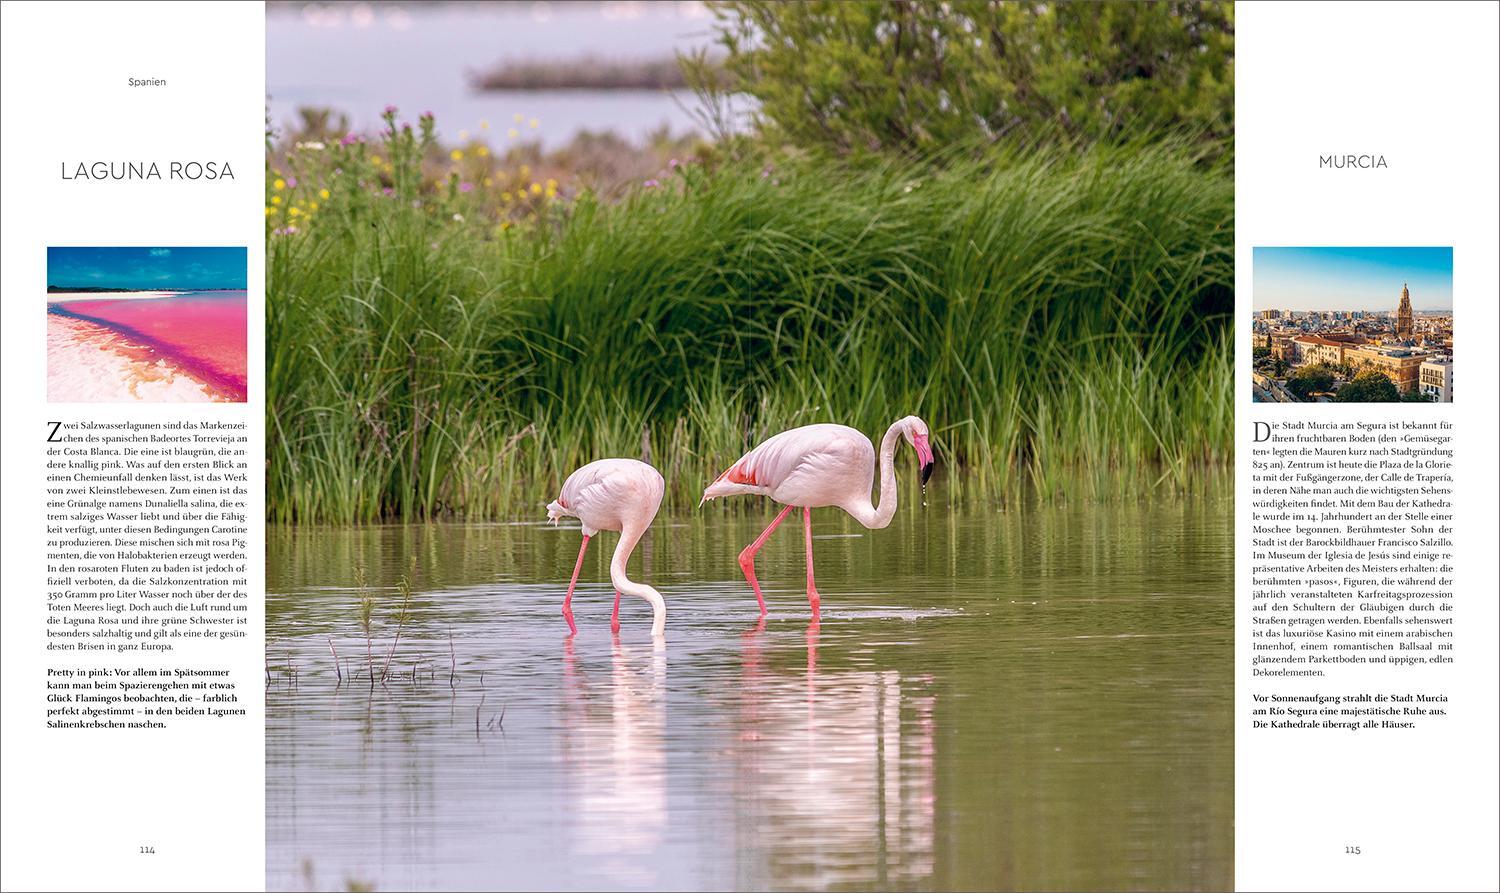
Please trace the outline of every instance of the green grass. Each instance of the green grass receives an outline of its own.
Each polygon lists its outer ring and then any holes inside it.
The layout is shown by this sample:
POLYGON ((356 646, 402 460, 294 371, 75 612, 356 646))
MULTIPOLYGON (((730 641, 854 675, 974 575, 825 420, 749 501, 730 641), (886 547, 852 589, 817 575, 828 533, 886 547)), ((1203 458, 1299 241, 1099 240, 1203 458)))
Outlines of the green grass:
POLYGON ((932 426, 945 485, 967 500, 1015 495, 1110 497, 1193 487, 1197 467, 1231 462, 1233 172, 1170 144, 973 156, 939 162, 891 161, 876 166, 823 159, 683 168, 659 188, 642 188, 609 205, 584 196, 545 205, 531 222, 501 229, 480 210, 483 199, 447 185, 403 181, 398 167, 391 198, 355 182, 364 148, 334 149, 301 170, 299 189, 329 188, 332 196, 297 234, 269 236, 267 351, 268 517, 279 522, 361 522, 382 519, 536 517, 571 469, 604 455, 648 457, 668 477, 668 501, 695 504, 703 486, 749 446, 786 426, 841 421, 878 438, 893 419, 915 412, 932 426))

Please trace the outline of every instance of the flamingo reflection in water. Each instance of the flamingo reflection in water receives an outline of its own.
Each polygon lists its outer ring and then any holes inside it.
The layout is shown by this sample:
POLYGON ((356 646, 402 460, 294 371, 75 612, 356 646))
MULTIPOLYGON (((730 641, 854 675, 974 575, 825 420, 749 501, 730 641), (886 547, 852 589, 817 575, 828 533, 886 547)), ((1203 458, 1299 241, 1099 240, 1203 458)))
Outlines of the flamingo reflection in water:
POLYGON ((572 839, 576 854, 588 857, 607 881, 650 887, 657 881, 650 858, 665 840, 668 824, 665 712, 666 653, 664 641, 659 638, 648 645, 626 647, 615 634, 612 644, 608 677, 590 678, 575 654, 572 636, 564 643, 564 702, 562 737, 563 763, 568 767, 577 827, 572 839))
POLYGON ((766 669, 763 621, 744 637, 741 659, 739 738, 732 747, 734 799, 740 803, 739 847, 764 854, 764 876, 753 885, 786 889, 885 886, 906 887, 931 877, 934 864, 935 766, 934 697, 929 676, 892 670, 829 670, 818 666, 818 649, 824 633, 816 620, 806 628, 806 672, 789 674, 766 669))

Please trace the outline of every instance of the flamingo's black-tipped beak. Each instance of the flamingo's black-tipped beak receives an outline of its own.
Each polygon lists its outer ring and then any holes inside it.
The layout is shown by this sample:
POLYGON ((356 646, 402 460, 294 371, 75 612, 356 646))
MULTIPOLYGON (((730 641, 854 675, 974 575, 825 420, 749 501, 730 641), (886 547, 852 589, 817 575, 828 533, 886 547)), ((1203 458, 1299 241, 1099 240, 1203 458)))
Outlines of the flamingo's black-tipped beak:
POLYGON ((930 477, 935 463, 935 456, 927 435, 919 433, 913 436, 912 441, 920 466, 920 482, 924 489, 930 477))

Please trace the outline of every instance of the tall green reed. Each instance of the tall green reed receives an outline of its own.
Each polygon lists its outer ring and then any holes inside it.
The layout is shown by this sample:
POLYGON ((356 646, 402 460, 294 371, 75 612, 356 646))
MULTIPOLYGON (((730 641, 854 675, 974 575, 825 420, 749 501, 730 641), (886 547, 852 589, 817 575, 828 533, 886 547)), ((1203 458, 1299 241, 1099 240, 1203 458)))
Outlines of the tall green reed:
POLYGON ((269 234, 268 357, 268 515, 273 521, 354 522, 399 518, 526 516, 545 502, 570 470, 602 455, 644 456, 663 469, 674 504, 694 503, 703 485, 757 440, 791 425, 838 420, 878 437, 893 419, 914 412, 931 424, 948 483, 964 498, 995 498, 1025 490, 1044 496, 1101 498, 1194 487, 1194 469, 1231 458, 1233 176, 1182 145, 1160 144, 1022 153, 1002 150, 930 161, 843 162, 820 158, 679 168, 670 181, 606 205, 587 195, 552 205, 528 224, 498 224, 453 183, 361 179, 361 145, 331 151, 303 170, 300 185, 330 193, 311 225, 269 234))

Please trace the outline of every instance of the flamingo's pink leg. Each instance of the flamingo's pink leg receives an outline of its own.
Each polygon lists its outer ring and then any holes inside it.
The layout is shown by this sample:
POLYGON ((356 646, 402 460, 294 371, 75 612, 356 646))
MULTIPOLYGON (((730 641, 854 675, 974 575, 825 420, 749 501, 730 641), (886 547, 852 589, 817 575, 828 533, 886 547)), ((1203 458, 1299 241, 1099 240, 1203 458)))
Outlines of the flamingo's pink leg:
POLYGON ((570 635, 576 635, 577 631, 571 606, 571 600, 581 568, 585 553, 590 539, 589 535, 584 535, 576 563, 565 598, 562 611, 570 629, 570 635))
POLYGON ((748 581, 752 587, 759 603, 761 615, 765 615, 767 610, 760 586, 754 570, 754 559, 756 554, 763 546, 771 534, 791 510, 793 506, 786 506, 755 541, 745 548, 739 555, 739 564, 748 581))
POLYGON ((611 629, 613 633, 618 633, 620 629, 619 616, 619 609, 621 597, 621 592, 616 588, 614 604, 611 620, 611 629))
POLYGON ((807 586, 808 597, 815 624, 820 612, 820 598, 815 586, 814 579, 812 539, 810 508, 804 507, 804 516, 807 586))

